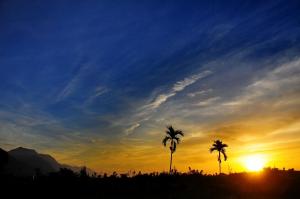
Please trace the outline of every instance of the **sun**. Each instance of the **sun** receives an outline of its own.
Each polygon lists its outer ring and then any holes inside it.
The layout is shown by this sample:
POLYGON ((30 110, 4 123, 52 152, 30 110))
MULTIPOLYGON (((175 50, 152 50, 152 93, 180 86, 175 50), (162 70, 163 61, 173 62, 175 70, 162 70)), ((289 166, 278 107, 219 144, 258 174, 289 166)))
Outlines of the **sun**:
POLYGON ((246 167, 248 171, 255 171, 253 172, 261 171, 265 166, 266 160, 264 156, 262 155, 256 154, 258 155, 252 155, 245 157, 243 161, 245 166, 246 167))

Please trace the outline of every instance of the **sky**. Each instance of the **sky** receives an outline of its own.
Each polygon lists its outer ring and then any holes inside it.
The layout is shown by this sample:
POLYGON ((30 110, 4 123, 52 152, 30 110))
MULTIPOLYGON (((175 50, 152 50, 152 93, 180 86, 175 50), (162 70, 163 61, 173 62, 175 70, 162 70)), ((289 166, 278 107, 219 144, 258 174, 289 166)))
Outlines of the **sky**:
POLYGON ((0 8, 0 147, 7 150, 20 146, 34 149, 42 153, 48 153, 60 162, 73 165, 85 165, 98 172, 126 172, 132 170, 147 172, 168 170, 170 150, 161 144, 167 125, 172 125, 177 129, 181 129, 185 134, 174 155, 174 166, 181 171, 187 171, 188 167, 211 173, 218 171, 217 154, 209 154, 209 148, 214 140, 220 139, 227 144, 228 161, 223 162, 223 172, 237 172, 245 170, 242 159, 250 155, 263 155, 267 166, 300 169, 299 155, 300 147, 300 2, 283 0, 261 1, 146 1, 125 0, 121 1, 79 1, 53 0, 49 1, 17 0, 1 0, 0 8))

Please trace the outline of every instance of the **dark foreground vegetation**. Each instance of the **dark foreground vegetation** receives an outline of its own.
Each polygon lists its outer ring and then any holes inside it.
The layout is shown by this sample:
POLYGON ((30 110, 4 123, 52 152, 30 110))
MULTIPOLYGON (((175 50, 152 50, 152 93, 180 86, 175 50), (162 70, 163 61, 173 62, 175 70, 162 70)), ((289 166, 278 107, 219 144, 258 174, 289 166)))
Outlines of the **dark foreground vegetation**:
POLYGON ((299 198, 300 194, 300 173, 292 170, 285 171, 276 169, 266 169, 262 172, 258 174, 250 173, 241 173, 226 175, 205 175, 200 172, 192 170, 187 173, 179 173, 175 172, 171 175, 164 173, 136 174, 134 173, 130 175, 126 174, 98 175, 88 176, 84 169, 78 174, 68 169, 62 169, 58 172, 49 174, 50 175, 40 175, 38 171, 36 175, 31 177, 16 177, 4 175, 0 176, 1 194, 2 198, 68 198, 73 199, 80 198, 85 199, 108 198, 161 198, 165 199, 172 198, 201 198, 234 199, 238 198, 243 199, 268 199, 291 198, 299 198))

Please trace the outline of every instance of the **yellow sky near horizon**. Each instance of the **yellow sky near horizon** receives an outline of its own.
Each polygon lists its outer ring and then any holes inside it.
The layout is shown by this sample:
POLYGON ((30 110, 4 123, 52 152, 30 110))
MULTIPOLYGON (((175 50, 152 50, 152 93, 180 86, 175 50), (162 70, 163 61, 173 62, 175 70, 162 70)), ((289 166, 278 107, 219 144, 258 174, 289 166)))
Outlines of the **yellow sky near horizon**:
MULTIPOLYGON (((228 129, 238 127, 239 131, 244 133, 239 134, 238 132, 232 135, 219 133, 213 133, 201 134, 201 132, 196 132, 186 131, 186 135, 182 139, 174 155, 173 163, 175 168, 183 172, 188 171, 188 167, 195 169, 202 170, 206 173, 214 173, 218 171, 217 153, 210 153, 209 148, 214 139, 220 139, 229 146, 226 150, 228 156, 228 160, 222 163, 222 173, 247 171, 244 158, 253 155, 262 155, 265 159, 265 167, 290 168, 300 169, 300 164, 298 158, 300 142, 300 138, 295 134, 300 128, 300 122, 294 122, 283 125, 272 125, 268 124, 263 127, 261 125, 254 126, 255 121, 246 123, 248 125, 233 125, 223 126, 218 129, 228 129)), ((86 152, 86 157, 80 153, 80 159, 68 159, 72 155, 61 156, 60 153, 51 152, 52 155, 62 162, 77 165, 86 165, 90 168, 98 172, 106 172, 110 173, 114 171, 121 172, 127 172, 131 170, 146 172, 159 171, 168 171, 169 165, 170 152, 168 147, 164 147, 161 143, 164 134, 162 129, 162 133, 157 135, 156 143, 152 140, 147 141, 136 139, 125 139, 119 146, 96 142, 94 146, 89 146, 86 152), (100 149, 105 147, 105 152, 100 149)))

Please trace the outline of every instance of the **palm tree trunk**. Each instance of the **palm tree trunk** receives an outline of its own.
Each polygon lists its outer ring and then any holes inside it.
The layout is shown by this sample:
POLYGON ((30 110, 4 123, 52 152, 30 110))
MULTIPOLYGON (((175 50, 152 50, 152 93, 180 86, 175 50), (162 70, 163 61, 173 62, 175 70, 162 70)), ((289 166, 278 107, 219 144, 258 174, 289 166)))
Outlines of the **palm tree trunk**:
POLYGON ((221 174, 221 160, 220 157, 221 159, 220 154, 220 150, 219 152, 218 160, 219 162, 219 174, 221 174))
POLYGON ((171 149, 171 151, 170 164, 169 172, 171 175, 172 167, 172 155, 173 153, 171 149))

